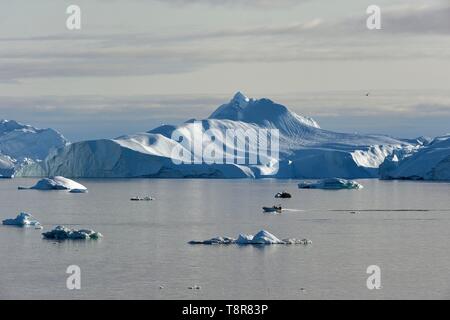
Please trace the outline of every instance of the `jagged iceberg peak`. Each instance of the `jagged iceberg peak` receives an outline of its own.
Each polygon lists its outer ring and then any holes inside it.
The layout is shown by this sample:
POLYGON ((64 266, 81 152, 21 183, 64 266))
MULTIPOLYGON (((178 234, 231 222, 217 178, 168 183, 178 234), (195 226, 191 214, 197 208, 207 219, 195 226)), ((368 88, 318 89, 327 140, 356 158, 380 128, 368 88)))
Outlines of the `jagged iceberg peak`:
POLYGON ((42 129, 34 127, 30 125, 23 124, 19 122, 14 120, 0 119, 0 135, 3 135, 14 132, 33 133, 47 133, 53 135, 58 135, 62 141, 66 144, 68 143, 68 140, 60 133, 56 130, 49 128, 42 129))
POLYGON ((12 176, 15 169, 23 164, 26 164, 30 161, 44 160, 51 150, 66 146, 68 142, 66 138, 54 129, 41 129, 28 125, 23 124, 14 120, 0 120, 0 175, 5 176, 12 176), (5 165, 8 159, 12 160, 13 165, 9 164, 5 165), (5 168, 11 171, 5 172, 5 168))
POLYGON ((22 129, 29 127, 30 126, 23 125, 13 120, 0 119, 0 133, 3 133, 15 130, 22 129))
POLYGON ((250 101, 250 98, 249 98, 244 94, 242 92, 238 91, 234 96, 232 100, 231 99, 231 103, 235 103, 233 104, 240 106, 238 107, 244 108, 247 106, 250 101))
POLYGON ((220 106, 217 110, 212 113, 209 119, 220 120, 226 120, 239 121, 258 124, 259 125, 269 125, 281 129, 289 127, 304 126, 304 125, 316 128, 320 128, 318 124, 311 118, 300 116, 293 112, 283 105, 274 102, 268 98, 256 99, 250 98, 241 92, 237 92, 229 102, 220 106))
POLYGON ((222 105, 215 111, 211 114, 210 119, 222 119, 240 121, 238 120, 243 120, 243 114, 245 110, 251 101, 255 101, 254 99, 250 99, 245 95, 242 92, 238 91, 231 100, 227 103, 222 105))
POLYGON ((53 130, 51 129, 39 129, 32 126, 23 124, 14 120, 10 120, 2 119, 0 121, 0 134, 4 134, 15 131, 21 131, 25 132, 36 133, 48 130, 53 130))

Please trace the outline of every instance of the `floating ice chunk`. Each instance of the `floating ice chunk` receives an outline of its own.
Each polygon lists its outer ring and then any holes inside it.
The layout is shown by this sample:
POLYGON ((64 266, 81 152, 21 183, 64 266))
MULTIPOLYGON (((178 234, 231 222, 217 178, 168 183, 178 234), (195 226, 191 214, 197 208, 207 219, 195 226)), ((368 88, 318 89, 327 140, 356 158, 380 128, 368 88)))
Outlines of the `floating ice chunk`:
POLYGON ((90 230, 80 229, 82 230, 70 229, 63 226, 56 226, 52 231, 46 232, 42 234, 45 239, 62 240, 87 240, 91 239, 96 240, 104 236, 101 233, 90 230))
POLYGON ((307 239, 303 239, 299 240, 294 238, 292 239, 284 239, 282 240, 283 244, 290 244, 303 245, 307 245, 312 244, 312 241, 307 239))
POLYGON ((299 240, 295 239, 287 239, 281 240, 272 234, 265 230, 261 230, 261 231, 254 235, 240 234, 237 239, 226 237, 216 237, 208 240, 200 241, 190 241, 189 244, 198 245, 196 244, 208 245, 217 244, 228 245, 232 244, 243 245, 272 245, 276 244, 291 245, 307 245, 312 243, 310 240, 306 239, 299 240))
POLYGON ((37 228, 42 228, 41 224, 30 214, 25 213, 21 212, 16 218, 3 220, 3 225, 17 226, 22 227, 30 226, 34 226, 37 228))
POLYGON ((65 178, 61 176, 56 176, 52 178, 45 178, 40 180, 33 186, 29 188, 23 187, 18 188, 22 190, 24 189, 45 190, 68 190, 72 193, 87 193, 87 188, 81 184, 78 183, 70 179, 65 178))
POLYGON ((265 230, 262 230, 255 235, 253 237, 250 244, 283 244, 283 242, 272 234, 265 230))
POLYGON ((292 198, 292 195, 289 193, 285 191, 281 192, 278 192, 275 196, 275 198, 280 198, 284 199, 288 198, 292 198))
POLYGON ((202 244, 206 245, 223 244, 221 245, 234 244, 236 241, 237 240, 229 237, 216 237, 211 239, 202 241, 190 241, 189 244, 202 244))
POLYGON ((330 190, 349 189, 362 189, 363 187, 362 185, 355 181, 337 178, 330 178, 328 179, 319 180, 312 182, 305 181, 298 184, 298 187, 302 189, 326 189, 330 190))
POLYGON ((235 242, 237 244, 245 245, 247 244, 251 244, 253 240, 254 237, 255 236, 251 235, 240 234, 235 242))
POLYGON ((86 193, 89 191, 86 189, 72 189, 68 192, 73 193, 86 193))

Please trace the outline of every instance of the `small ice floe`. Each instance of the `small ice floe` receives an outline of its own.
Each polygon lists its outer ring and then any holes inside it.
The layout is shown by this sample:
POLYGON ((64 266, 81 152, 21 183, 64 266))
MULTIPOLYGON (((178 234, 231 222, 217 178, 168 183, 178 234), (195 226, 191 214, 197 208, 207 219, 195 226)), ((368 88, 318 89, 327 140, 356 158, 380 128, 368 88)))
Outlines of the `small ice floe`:
POLYGON ((292 198, 292 195, 286 191, 282 191, 284 192, 280 192, 275 195, 275 198, 282 198, 280 199, 292 198))
POLYGON ((190 241, 189 244, 196 245, 200 244, 203 245, 215 245, 213 244, 228 245, 232 244, 241 245, 273 245, 277 244, 288 245, 307 245, 312 243, 310 240, 306 239, 299 240, 295 239, 285 239, 281 240, 272 234, 265 230, 261 230, 261 231, 254 235, 240 234, 237 239, 232 238, 228 237, 216 237, 208 240, 200 241, 190 241))
POLYGON ((59 240, 97 240, 103 237, 101 233, 90 230, 83 229, 79 230, 74 229, 70 229, 63 226, 57 226, 52 230, 48 232, 42 233, 44 239, 59 240))
POLYGON ((362 185, 355 181, 337 178, 331 178, 327 179, 319 180, 313 182, 309 181, 305 181, 298 184, 298 187, 302 189, 325 189, 329 190, 350 189, 362 189, 363 187, 362 185))
POLYGON ((68 192, 73 193, 86 193, 89 191, 86 189, 72 189, 68 192))
POLYGON ((78 183, 70 179, 65 178, 61 176, 56 176, 52 178, 45 178, 38 181, 34 186, 30 187, 20 187, 17 189, 22 190, 30 189, 35 190, 67 190, 72 193, 84 193, 88 192, 87 188, 81 184, 78 183))
POLYGON ((22 212, 16 218, 3 220, 3 225, 14 226, 25 227, 29 226, 33 226, 37 229, 42 229, 42 227, 39 221, 38 221, 30 214, 22 212))
POLYGON ((136 196, 129 199, 132 201, 152 201, 155 199, 149 196, 141 197, 136 196))

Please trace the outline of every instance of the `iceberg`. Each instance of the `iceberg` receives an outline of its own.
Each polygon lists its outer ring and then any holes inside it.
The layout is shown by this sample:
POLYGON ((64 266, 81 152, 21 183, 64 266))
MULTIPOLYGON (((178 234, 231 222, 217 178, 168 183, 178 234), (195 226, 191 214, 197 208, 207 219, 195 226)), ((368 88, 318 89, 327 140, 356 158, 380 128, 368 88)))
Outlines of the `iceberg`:
POLYGON ((257 234, 253 235, 240 234, 237 239, 228 237, 216 237, 208 240, 200 241, 190 241, 189 244, 196 245, 229 245, 233 244, 240 245, 277 245, 307 245, 312 243, 312 241, 305 239, 298 240, 296 239, 285 239, 281 240, 269 232, 265 230, 260 230, 257 234))
MULTIPOLYGON (((123 136, 113 139, 102 139, 72 143, 50 153, 44 161, 32 163, 23 167, 17 172, 15 176, 30 177, 64 176, 71 178, 132 178, 136 177, 159 178, 246 178, 319 179, 337 177, 352 179, 357 178, 378 178, 379 167, 387 157, 404 150, 411 152, 418 147, 419 142, 403 140, 381 135, 368 135, 340 133, 322 129, 317 122, 310 118, 301 116, 290 110, 285 106, 266 98, 258 99, 248 98, 239 91, 229 102, 222 105, 205 120, 189 120, 178 126, 164 125, 147 132, 123 136), (215 132, 224 133, 228 130, 244 132, 278 131, 279 151, 275 156, 271 153, 261 157, 257 150, 250 148, 250 143, 242 150, 236 150, 245 155, 241 162, 236 159, 235 149, 228 150, 227 146, 234 144, 221 135, 215 136, 213 145, 205 141, 198 142, 194 138, 206 132, 215 132), (210 145, 219 146, 219 161, 207 164, 202 157, 198 158, 195 153, 190 154, 186 146, 199 146, 204 152, 210 145), (174 150, 187 151, 191 162, 186 163, 174 150), (253 158, 266 160, 251 165, 249 160, 253 158), (224 160, 230 158, 237 160, 231 163, 224 160), (180 140, 178 133, 184 134, 180 140)), ((267 137, 268 142, 272 139, 273 134, 267 137)))
POLYGON ((59 133, 52 129, 40 129, 27 125, 22 124, 13 120, 0 120, 0 177, 13 177, 15 172, 22 167, 45 159, 50 154, 51 150, 66 146, 69 142, 59 133))
POLYGON ((325 179, 317 181, 304 181, 298 184, 299 189, 323 189, 329 190, 352 189, 362 189, 363 187, 362 185, 355 181, 337 178, 328 178, 330 179, 325 179))
POLYGON ((61 176, 56 176, 52 178, 45 178, 40 180, 33 186, 28 188, 26 187, 19 187, 20 190, 28 189, 39 190, 67 190, 72 193, 87 193, 87 188, 81 184, 78 183, 70 179, 65 178, 61 176))
POLYGON ((10 157, 6 155, 0 154, 0 178, 12 178, 14 175, 16 161, 10 157))
POLYGON ((57 226, 52 231, 46 232, 42 234, 44 239, 59 240, 97 240, 103 237, 101 233, 90 230, 84 229, 78 230, 74 229, 70 229, 63 226, 57 226))
POLYGON ((40 223, 30 214, 21 212, 16 218, 3 220, 3 225, 14 226, 24 227, 29 226, 33 226, 38 228, 42 228, 40 223))
POLYGON ((425 144, 414 153, 401 159, 394 156, 387 158, 384 163, 380 166, 380 175, 382 179, 418 180, 445 181, 450 181, 450 134, 444 136, 438 137, 426 144, 425 144))
POLYGON ((272 234, 267 231, 263 230, 261 230, 261 231, 254 235, 239 235, 238 239, 237 239, 236 243, 241 245, 252 244, 283 244, 284 242, 272 234))

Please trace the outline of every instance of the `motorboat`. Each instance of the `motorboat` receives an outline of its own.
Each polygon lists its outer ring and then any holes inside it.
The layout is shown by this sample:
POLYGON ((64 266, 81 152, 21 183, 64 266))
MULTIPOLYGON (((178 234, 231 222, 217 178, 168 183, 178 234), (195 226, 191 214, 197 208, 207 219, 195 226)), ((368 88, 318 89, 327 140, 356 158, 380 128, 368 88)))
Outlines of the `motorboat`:
POLYGON ((274 206, 270 207, 263 207, 264 212, 271 213, 275 212, 277 213, 281 213, 282 211, 282 207, 280 206, 274 206))

